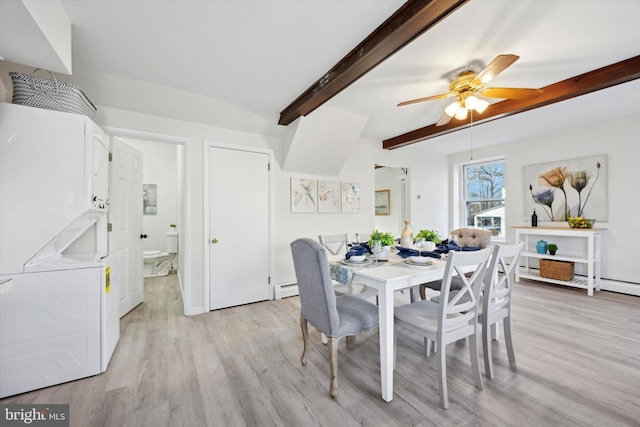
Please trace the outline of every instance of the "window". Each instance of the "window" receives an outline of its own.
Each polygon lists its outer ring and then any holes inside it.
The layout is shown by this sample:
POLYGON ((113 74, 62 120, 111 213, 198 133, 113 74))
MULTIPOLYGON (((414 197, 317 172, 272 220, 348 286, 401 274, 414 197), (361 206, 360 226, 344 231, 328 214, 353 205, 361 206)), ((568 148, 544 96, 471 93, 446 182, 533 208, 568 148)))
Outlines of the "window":
POLYGON ((505 193, 504 189, 505 179, 505 160, 496 160, 488 162, 470 164, 463 166, 464 201, 466 220, 466 226, 490 230, 493 236, 505 238, 505 193))

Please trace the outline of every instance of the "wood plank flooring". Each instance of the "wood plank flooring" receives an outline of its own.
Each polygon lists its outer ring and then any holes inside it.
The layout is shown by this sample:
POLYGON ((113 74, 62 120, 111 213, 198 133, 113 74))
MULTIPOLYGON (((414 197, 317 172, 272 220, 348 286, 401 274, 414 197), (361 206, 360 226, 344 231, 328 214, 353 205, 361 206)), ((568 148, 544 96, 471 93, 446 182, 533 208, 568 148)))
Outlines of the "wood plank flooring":
POLYGON ((436 358, 422 356, 422 339, 405 331, 399 337, 393 401, 387 404, 380 397, 379 357, 377 331, 360 334, 355 346, 347 350, 343 341, 339 346, 338 401, 330 399, 328 351, 313 328, 307 367, 301 366, 299 359, 302 350, 298 297, 252 304, 189 317, 182 316, 182 302, 175 275, 145 280, 145 302, 121 319, 121 338, 109 367, 104 374, 3 399, 0 403, 70 403, 70 426, 299 426, 640 426, 640 298, 606 292, 588 298, 583 290, 529 282, 517 283, 514 290, 513 335, 517 365, 509 366, 504 343, 493 341, 494 380, 486 380, 482 363, 484 390, 474 388, 469 362, 468 343, 463 341, 447 346, 450 409, 444 410, 439 407, 436 358))

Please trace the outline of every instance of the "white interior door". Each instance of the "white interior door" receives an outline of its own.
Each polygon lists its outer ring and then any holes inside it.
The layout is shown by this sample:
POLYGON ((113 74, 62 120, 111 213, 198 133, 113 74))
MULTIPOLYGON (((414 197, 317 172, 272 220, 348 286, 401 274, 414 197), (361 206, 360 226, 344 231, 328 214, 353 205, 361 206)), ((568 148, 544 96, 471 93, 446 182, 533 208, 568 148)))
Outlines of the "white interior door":
POLYGON ((211 147, 209 151, 209 270, 210 306, 211 310, 269 299, 269 154, 248 151, 211 147))
POLYGON ((119 255, 121 266, 121 281, 119 311, 121 317, 143 302, 144 292, 143 272, 142 237, 142 210, 143 206, 142 191, 142 166, 143 157, 141 152, 133 148, 116 138, 112 138, 111 193, 110 220, 112 227, 110 246, 110 252, 119 255))

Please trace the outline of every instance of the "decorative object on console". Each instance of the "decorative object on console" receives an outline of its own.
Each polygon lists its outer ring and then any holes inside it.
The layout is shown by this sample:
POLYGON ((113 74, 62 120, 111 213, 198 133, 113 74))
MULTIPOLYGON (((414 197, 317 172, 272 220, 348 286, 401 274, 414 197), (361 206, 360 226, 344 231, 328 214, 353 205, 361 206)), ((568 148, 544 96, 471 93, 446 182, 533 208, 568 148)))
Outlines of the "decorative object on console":
POLYGON ((548 247, 548 246, 547 242, 543 240, 539 240, 536 245, 536 249, 537 253, 542 254, 546 254, 548 247))
POLYGON ((544 278, 559 280, 564 281, 569 281, 573 279, 574 275, 574 262, 540 259, 539 263, 540 271, 540 276, 544 278))
POLYGON ((537 215, 535 210, 534 208, 531 218, 531 226, 533 227, 537 227, 537 215))
POLYGON ((555 255, 558 248, 558 246, 557 245, 553 243, 549 243, 547 246, 547 250, 548 250, 550 255, 555 255))
POLYGON ((524 167, 524 174, 525 192, 529 191, 531 197, 525 197, 525 211, 530 211, 537 206, 541 207, 542 221, 566 221, 571 217, 585 217, 587 211, 590 217, 608 221, 608 204, 607 155, 599 155, 590 157, 537 164, 524 167))
POLYGON ((569 217, 568 220, 569 227, 574 228, 588 228, 588 229, 592 228, 596 221, 596 219, 585 219, 581 217, 569 217))

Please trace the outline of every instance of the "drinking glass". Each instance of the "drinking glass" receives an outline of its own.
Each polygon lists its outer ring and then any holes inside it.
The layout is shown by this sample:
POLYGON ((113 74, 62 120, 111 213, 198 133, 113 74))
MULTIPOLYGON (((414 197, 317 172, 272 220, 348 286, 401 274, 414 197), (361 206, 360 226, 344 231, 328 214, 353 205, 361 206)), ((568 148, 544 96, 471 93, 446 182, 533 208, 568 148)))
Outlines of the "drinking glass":
POLYGON ((419 249, 420 251, 426 247, 426 239, 424 238, 418 238, 415 243, 415 247, 419 249))
POLYGON ((375 258, 375 264, 377 267, 378 263, 378 256, 383 250, 383 246, 381 241, 379 240, 373 240, 371 243, 371 249, 374 254, 375 258))

